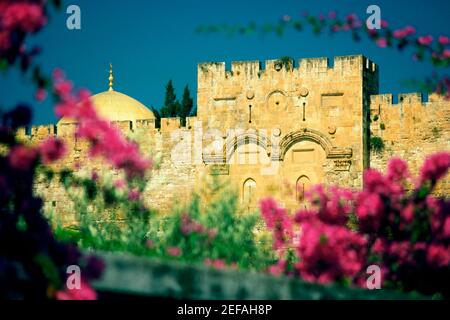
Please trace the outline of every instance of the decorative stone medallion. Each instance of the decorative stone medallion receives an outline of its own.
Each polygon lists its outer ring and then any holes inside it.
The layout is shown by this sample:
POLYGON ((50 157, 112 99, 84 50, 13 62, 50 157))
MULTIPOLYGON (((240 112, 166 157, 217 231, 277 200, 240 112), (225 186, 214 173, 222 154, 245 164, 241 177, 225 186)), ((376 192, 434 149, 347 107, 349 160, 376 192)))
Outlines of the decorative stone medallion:
POLYGON ((300 96, 302 97, 306 97, 309 93, 308 89, 304 87, 303 86, 300 90, 300 96))
POLYGON ((335 134, 337 129, 336 126, 332 125, 329 125, 328 128, 328 133, 332 135, 335 134))
POLYGON ((279 128, 275 128, 273 131, 273 135, 276 137, 279 137, 281 134, 281 130, 279 128))

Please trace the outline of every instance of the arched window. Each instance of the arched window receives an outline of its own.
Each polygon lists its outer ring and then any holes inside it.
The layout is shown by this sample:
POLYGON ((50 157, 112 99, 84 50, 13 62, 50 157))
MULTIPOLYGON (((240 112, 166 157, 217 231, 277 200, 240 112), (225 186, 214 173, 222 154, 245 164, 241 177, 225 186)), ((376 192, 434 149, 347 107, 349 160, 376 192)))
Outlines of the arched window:
POLYGON ((256 188, 256 181, 251 178, 249 178, 244 182, 243 187, 243 203, 248 204, 248 203, 252 203, 255 199, 254 200, 256 188))
POLYGON ((301 203, 305 201, 305 194, 308 190, 310 185, 310 180, 307 176, 303 175, 299 177, 296 183, 296 197, 297 201, 301 203))

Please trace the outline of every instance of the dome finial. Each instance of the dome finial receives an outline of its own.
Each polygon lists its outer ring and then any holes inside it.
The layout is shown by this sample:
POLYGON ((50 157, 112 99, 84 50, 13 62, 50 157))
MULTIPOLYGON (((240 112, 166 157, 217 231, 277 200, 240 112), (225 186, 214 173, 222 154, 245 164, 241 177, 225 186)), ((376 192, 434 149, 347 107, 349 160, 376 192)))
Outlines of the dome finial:
POLYGON ((110 64, 109 79, 109 91, 113 91, 113 79, 114 81, 113 72, 113 68, 111 62, 110 64))

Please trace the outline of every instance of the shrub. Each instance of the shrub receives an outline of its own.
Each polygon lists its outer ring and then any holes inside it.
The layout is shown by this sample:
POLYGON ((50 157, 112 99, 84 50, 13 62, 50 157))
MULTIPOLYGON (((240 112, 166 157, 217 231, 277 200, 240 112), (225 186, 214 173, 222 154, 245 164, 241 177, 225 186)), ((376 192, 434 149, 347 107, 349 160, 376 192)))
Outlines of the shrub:
POLYGON ((442 152, 429 157, 425 162, 411 192, 406 192, 406 183, 411 180, 406 163, 396 157, 389 162, 387 173, 383 175, 376 170, 370 169, 364 173, 364 184, 362 192, 333 187, 327 189, 321 186, 315 186, 308 195, 312 208, 299 210, 294 216, 290 216, 271 199, 264 200, 261 204, 261 210, 268 228, 273 231, 275 248, 286 246, 293 248, 296 255, 294 260, 286 260, 285 251, 278 251, 278 263, 273 266, 274 270, 288 274, 295 274, 308 281, 323 283, 336 282, 366 287, 366 270, 369 265, 376 264, 381 268, 383 287, 412 291, 418 291, 424 294, 443 294, 446 299, 450 297, 448 284, 450 279, 450 201, 433 197, 431 193, 438 181, 447 174, 450 164, 450 153, 442 152))
POLYGON ((370 149, 375 152, 378 153, 382 152, 383 151, 385 147, 384 142, 381 137, 376 136, 372 136, 371 138, 370 136, 370 149))
MULTIPOLYGON (((175 208, 170 215, 160 215, 156 213, 141 211, 140 207, 134 208, 129 206, 123 198, 117 197, 106 218, 99 218, 104 210, 102 192, 98 192, 95 198, 87 202, 85 197, 73 198, 74 203, 81 213, 77 232, 57 227, 56 234, 60 237, 77 243, 81 248, 111 251, 124 251, 136 254, 165 259, 173 259, 195 263, 203 263, 217 267, 237 267, 264 270, 276 260, 270 248, 271 239, 269 234, 263 230, 258 230, 258 223, 262 228, 262 221, 257 212, 251 213, 245 213, 239 209, 237 193, 226 183, 220 183, 215 179, 205 185, 203 192, 193 194, 192 199, 187 207, 175 208), (123 223, 118 222, 114 217, 119 210, 127 213, 123 223)), ((99 190, 107 188, 112 184, 100 186, 98 180, 95 187, 99 190)), ((73 186, 73 179, 66 185, 73 186)), ((116 196, 118 191, 112 191, 116 196)), ((68 192, 73 195, 77 192, 68 192)), ((82 182, 75 185, 83 185, 82 182)))

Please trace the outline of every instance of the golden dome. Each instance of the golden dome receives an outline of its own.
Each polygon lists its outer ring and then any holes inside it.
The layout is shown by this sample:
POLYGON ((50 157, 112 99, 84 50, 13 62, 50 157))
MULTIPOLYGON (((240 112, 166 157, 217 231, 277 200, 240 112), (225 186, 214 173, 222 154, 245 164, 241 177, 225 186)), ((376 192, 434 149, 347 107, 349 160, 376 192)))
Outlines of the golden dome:
MULTIPOLYGON (((112 65, 111 67, 109 81, 109 90, 95 95, 91 97, 91 100, 97 113, 103 118, 110 121, 131 121, 135 122, 137 120, 154 120, 155 117, 152 111, 135 99, 122 93, 113 90, 112 85, 112 65)), ((57 124, 75 123, 75 120, 64 117, 57 124)))

